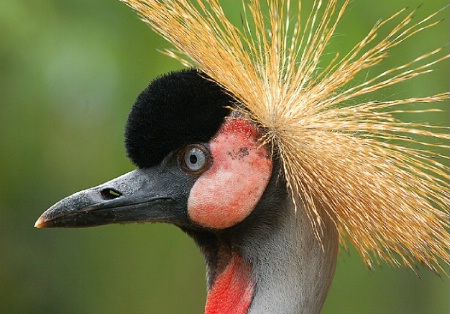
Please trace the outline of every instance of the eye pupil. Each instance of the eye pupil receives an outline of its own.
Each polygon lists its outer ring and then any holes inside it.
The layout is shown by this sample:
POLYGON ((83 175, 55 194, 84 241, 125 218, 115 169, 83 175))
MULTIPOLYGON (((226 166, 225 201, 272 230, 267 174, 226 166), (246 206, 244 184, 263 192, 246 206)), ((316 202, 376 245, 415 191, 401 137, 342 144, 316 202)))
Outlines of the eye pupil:
POLYGON ((189 159, 191 164, 193 164, 197 163, 198 159, 197 156, 192 154, 193 155, 190 155, 189 159))

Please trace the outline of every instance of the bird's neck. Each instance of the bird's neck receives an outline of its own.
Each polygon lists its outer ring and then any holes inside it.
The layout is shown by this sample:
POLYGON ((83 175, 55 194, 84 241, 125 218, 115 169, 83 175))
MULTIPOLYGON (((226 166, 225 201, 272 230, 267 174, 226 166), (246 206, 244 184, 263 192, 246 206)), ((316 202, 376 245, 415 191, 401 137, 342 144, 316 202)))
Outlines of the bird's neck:
POLYGON ((338 238, 337 231, 333 223, 325 218, 322 241, 318 241, 304 211, 288 208, 284 213, 279 215, 275 220, 263 225, 259 224, 254 229, 246 227, 246 233, 241 233, 232 241, 223 242, 221 237, 216 236, 198 241, 206 257, 208 272, 208 292, 205 314, 224 313, 248 314, 267 313, 309 313, 319 313, 324 302, 334 274, 338 247, 338 238))
POLYGON ((338 248, 338 234, 334 223, 324 214, 323 234, 320 242, 315 235, 305 211, 299 208, 296 213, 292 205, 284 214, 277 227, 275 224, 272 229, 267 230, 267 234, 262 236, 250 236, 242 250, 242 257, 252 265, 252 272, 255 285, 255 290, 248 314, 265 313, 284 313, 288 314, 299 313, 306 313, 310 314, 319 313, 325 301, 335 271, 338 248))

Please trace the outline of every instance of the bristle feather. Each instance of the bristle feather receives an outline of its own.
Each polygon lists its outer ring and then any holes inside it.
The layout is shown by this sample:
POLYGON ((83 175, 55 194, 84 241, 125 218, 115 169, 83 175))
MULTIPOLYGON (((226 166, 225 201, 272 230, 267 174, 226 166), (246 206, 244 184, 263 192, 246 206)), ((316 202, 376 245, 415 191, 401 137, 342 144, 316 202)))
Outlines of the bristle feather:
POLYGON ((217 0, 192 2, 185 0, 166 1, 158 0, 122 0, 139 13, 143 20, 176 47, 177 51, 166 51, 166 54, 188 65, 197 67, 221 85, 242 105, 241 110, 266 130, 262 140, 275 146, 280 157, 287 185, 297 209, 305 209, 319 239, 322 234, 322 214, 326 214, 333 218, 342 238, 350 240, 370 269, 382 259, 392 265, 404 265, 413 269, 418 262, 436 271, 443 270, 440 261, 450 264, 449 207, 450 184, 448 179, 450 167, 445 164, 450 157, 432 149, 449 150, 449 128, 417 123, 405 123, 394 117, 399 113, 419 113, 436 111, 428 104, 450 99, 450 93, 446 92, 430 96, 391 100, 357 102, 357 98, 431 72, 436 64, 449 59, 450 54, 442 55, 443 49, 439 48, 359 82, 354 80, 358 74, 379 64, 387 58, 390 50, 415 35, 437 25, 440 21, 433 21, 441 10, 413 24, 413 19, 417 9, 405 15, 408 9, 403 9, 384 20, 377 22, 364 38, 342 57, 338 53, 323 69, 319 66, 329 42, 333 37, 349 1, 314 1, 312 10, 303 24, 301 18, 302 5, 299 1, 295 23, 291 22, 290 3, 283 0, 268 1, 268 17, 263 14, 260 1, 254 0, 244 6, 242 31, 230 23, 217 0), (380 39, 380 32, 399 19, 389 32, 380 39), (419 107, 402 109, 412 103, 419 107))

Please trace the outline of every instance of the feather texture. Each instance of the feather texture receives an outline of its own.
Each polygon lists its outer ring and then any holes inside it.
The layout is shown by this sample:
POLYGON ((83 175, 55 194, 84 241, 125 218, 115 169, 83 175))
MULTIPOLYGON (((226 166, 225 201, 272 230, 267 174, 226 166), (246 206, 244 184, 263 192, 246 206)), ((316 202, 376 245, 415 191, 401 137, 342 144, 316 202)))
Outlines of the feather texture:
POLYGON ((252 1, 243 4, 242 27, 237 27, 229 21, 218 1, 158 0, 121 0, 137 12, 145 22, 174 46, 176 50, 166 50, 167 54, 186 65, 197 67, 226 89, 239 105, 237 110, 242 110, 265 130, 263 141, 277 147, 289 189, 297 208, 306 211, 318 239, 322 237, 323 211, 333 218, 344 245, 348 238, 368 265, 384 260, 391 264, 413 267, 418 262, 434 270, 442 269, 440 261, 450 264, 449 207, 449 128, 423 124, 402 122, 396 118, 396 113, 407 112, 423 113, 437 110, 429 104, 450 99, 449 91, 430 96, 387 100, 370 100, 371 93, 431 72, 435 65, 450 58, 444 49, 439 48, 383 72, 359 80, 358 75, 379 64, 388 57, 388 52, 405 40, 438 24, 437 12, 418 22, 413 19, 414 11, 402 10, 373 26, 369 33, 345 55, 337 55, 324 67, 324 53, 350 0, 314 1, 313 8, 304 21, 301 17, 302 2, 298 0, 298 7, 291 8, 291 2, 282 0, 252 1), (380 37, 381 31, 388 34, 380 37))

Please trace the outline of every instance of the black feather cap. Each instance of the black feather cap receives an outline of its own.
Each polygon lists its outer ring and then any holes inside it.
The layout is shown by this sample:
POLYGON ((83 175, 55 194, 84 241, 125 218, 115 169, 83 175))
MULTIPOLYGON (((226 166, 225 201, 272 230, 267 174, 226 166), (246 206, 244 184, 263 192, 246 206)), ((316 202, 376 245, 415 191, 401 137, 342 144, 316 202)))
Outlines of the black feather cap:
POLYGON ((234 99, 207 76, 195 69, 189 69, 164 75, 154 80, 138 97, 129 115, 125 130, 125 144, 128 156, 134 164, 141 168, 151 167, 161 162, 164 157, 174 150, 193 143, 208 142, 215 134, 230 111, 228 107, 232 105, 234 99))

